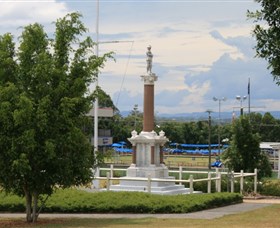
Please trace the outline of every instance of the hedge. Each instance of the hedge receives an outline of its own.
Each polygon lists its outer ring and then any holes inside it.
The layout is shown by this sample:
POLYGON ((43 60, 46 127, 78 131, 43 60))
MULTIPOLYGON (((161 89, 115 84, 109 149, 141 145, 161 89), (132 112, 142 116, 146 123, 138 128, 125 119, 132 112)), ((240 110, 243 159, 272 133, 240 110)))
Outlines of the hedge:
MULTIPOLYGON (((137 192, 88 192, 76 189, 70 189, 60 190, 62 189, 56 191, 53 195, 48 198, 42 212, 55 213, 185 213, 223 206, 237 203, 241 203, 243 199, 241 194, 236 193, 223 193, 197 194, 175 195, 160 195, 137 192)), ((0 192, 0 212, 25 212, 24 199, 16 196, 0 192)))

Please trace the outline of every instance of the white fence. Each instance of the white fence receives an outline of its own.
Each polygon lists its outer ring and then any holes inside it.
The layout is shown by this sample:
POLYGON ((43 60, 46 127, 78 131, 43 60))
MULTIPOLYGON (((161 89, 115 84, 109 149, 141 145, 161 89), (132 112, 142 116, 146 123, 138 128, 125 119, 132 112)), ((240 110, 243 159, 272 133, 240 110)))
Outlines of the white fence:
MULTIPOLYGON (((126 181, 142 181, 147 182, 147 190, 150 194, 151 190, 151 182, 172 182, 178 183, 181 185, 184 183, 189 183, 190 193, 193 193, 194 189, 193 188, 193 182, 202 182, 207 181, 207 192, 211 194, 211 182, 215 180, 215 188, 216 192, 221 192, 222 175, 226 175, 229 176, 230 182, 230 191, 234 193, 234 184, 236 179, 240 178, 240 193, 242 194, 244 190, 244 177, 254 176, 254 193, 257 193, 257 169, 254 170, 254 173, 244 173, 242 169, 239 173, 231 171, 230 173, 226 172, 221 172, 221 170, 217 168, 213 171, 191 171, 183 170, 183 166, 179 166, 179 170, 169 170, 169 173, 179 173, 179 179, 166 179, 152 178, 149 176, 146 178, 130 177, 132 178, 126 177, 126 181), (207 178, 198 179, 194 179, 192 174, 207 174, 207 178), (187 173, 191 174, 187 180, 183 179, 183 173, 187 173)), ((107 187, 106 185, 107 190, 109 190, 113 180, 120 180, 122 177, 114 177, 114 171, 122 171, 126 172, 126 169, 114 168, 112 164, 109 168, 99 168, 96 174, 95 179, 100 180, 106 180, 107 187), (100 171, 109 171, 106 173, 106 177, 100 177, 100 171)))

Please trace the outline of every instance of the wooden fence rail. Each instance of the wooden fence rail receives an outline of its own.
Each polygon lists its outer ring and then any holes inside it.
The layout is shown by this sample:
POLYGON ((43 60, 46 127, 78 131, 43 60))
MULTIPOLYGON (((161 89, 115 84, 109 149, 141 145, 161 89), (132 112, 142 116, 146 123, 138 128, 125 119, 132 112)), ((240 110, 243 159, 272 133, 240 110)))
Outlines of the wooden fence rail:
MULTIPOLYGON (((202 182, 207 181, 207 192, 211 194, 211 182, 215 180, 215 188, 216 192, 221 192, 222 175, 229 175, 230 183, 230 191, 234 193, 234 183, 236 179, 240 178, 240 193, 242 194, 244 190, 244 177, 254 176, 254 193, 257 193, 257 169, 254 170, 254 173, 244 173, 243 170, 234 173, 233 171, 229 173, 227 172, 222 172, 217 168, 213 171, 190 171, 184 170, 181 165, 178 170, 169 170, 169 173, 179 173, 179 179, 175 179, 169 180, 171 179, 152 178, 149 176, 145 178, 135 177, 126 177, 125 180, 130 181, 140 181, 147 182, 147 188, 148 192, 151 192, 151 182, 172 182, 178 183, 181 185, 184 183, 189 183, 190 193, 193 193, 194 189, 193 188, 193 182, 202 182), (207 178, 195 179, 192 174, 207 174, 207 178), (187 173, 191 174, 187 180, 183 179, 183 173, 187 173)), ((106 189, 109 190, 113 180, 119 180, 123 177, 114 177, 114 171, 122 171, 126 172, 126 169, 114 168, 112 164, 109 168, 99 168, 95 175, 95 180, 106 180, 107 185, 106 189), (100 171, 109 171, 106 173, 106 177, 100 177, 100 171)))

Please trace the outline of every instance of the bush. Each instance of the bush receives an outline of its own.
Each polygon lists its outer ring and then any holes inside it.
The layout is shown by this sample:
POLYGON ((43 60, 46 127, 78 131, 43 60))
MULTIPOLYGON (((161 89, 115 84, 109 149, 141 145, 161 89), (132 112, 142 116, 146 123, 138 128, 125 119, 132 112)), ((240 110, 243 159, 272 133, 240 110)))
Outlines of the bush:
MULTIPOLYGON (((200 194, 174 195, 160 195, 137 192, 100 192, 90 193, 85 191, 74 189, 67 189, 65 190, 58 190, 48 199, 42 212, 65 213, 185 213, 223 206, 242 202, 242 195, 234 193, 222 193, 200 194)), ((5 201, 0 201, 0 211, 11 212, 24 212, 24 199, 13 196, 8 199, 3 193, 0 193, 0 198, 7 198, 5 201)))
POLYGON ((261 195, 278 196, 280 196, 280 180, 264 180, 262 184, 259 187, 259 191, 261 195))
POLYGON ((74 190, 76 191, 70 190, 66 198, 63 192, 58 193, 47 202, 46 207, 43 211, 56 212, 66 212, 70 213, 74 212, 89 213, 184 213, 194 211, 236 203, 242 202, 242 196, 238 194, 223 193, 183 195, 167 196, 136 192, 106 192, 90 193, 74 190), (58 211, 59 209, 63 209, 63 211, 58 211), (79 194, 75 193, 79 192, 79 194))
POLYGON ((24 206, 25 201, 24 198, 19 197, 15 195, 5 193, 0 191, 0 211, 20 212, 24 212, 25 210, 25 204, 24 206))

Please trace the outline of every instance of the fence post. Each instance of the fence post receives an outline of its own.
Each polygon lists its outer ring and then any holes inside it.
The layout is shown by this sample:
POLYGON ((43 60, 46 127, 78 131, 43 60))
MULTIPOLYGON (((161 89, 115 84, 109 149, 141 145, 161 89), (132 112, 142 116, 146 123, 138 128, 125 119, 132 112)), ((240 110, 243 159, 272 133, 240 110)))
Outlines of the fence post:
MULTIPOLYGON (((93 188, 98 189, 101 187, 98 185, 100 185, 100 181, 98 179, 94 179, 93 182, 93 188)), ((96 167, 94 171, 94 176, 96 177, 100 177, 100 171, 99 167, 96 167)))
MULTIPOLYGON (((179 180, 182 180, 182 166, 179 166, 179 180)), ((182 185, 182 182, 179 182, 179 185, 182 185)))
POLYGON ((221 178, 222 180, 221 176, 222 178, 221 172, 218 172, 218 179, 219 177, 218 182, 218 191, 220 194, 221 190, 221 183, 222 182, 221 178))
POLYGON ((147 182, 147 189, 148 193, 151 193, 151 176, 149 173, 148 175, 147 179, 148 177, 147 182))
POLYGON ((240 172, 241 175, 240 180, 240 193, 243 194, 244 186, 244 172, 242 169, 240 172))
MULTIPOLYGON (((110 177, 113 177, 114 176, 113 172, 114 168, 112 163, 110 166, 110 177)), ((110 180, 110 185, 112 185, 112 180, 110 180)))
MULTIPOLYGON (((216 178, 215 183, 215 189, 217 193, 218 191, 218 181, 216 178)), ((215 175, 217 179, 219 175, 218 174, 219 170, 218 172, 218 168, 215 168, 215 175)))
POLYGON ((207 192, 210 193, 211 193, 211 174, 212 173, 208 172, 208 179, 207 183, 208 181, 207 186, 207 192))
POLYGON ((190 179, 189 177, 190 183, 190 194, 194 193, 193 192, 193 175, 190 175, 190 179))
POLYGON ((257 170, 255 167, 254 172, 255 173, 254 180, 254 192, 256 195, 257 191, 257 170))
POLYGON ((107 187, 107 191, 111 190, 110 189, 110 173, 108 172, 106 173, 107 187))
POLYGON ((235 192, 234 191, 234 171, 232 171, 231 174, 231 193, 235 192))

